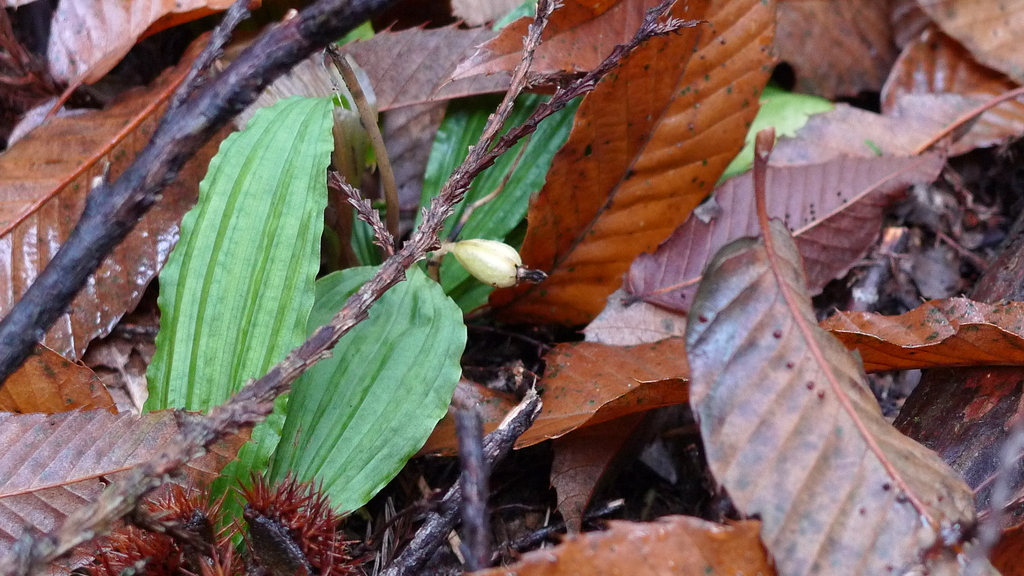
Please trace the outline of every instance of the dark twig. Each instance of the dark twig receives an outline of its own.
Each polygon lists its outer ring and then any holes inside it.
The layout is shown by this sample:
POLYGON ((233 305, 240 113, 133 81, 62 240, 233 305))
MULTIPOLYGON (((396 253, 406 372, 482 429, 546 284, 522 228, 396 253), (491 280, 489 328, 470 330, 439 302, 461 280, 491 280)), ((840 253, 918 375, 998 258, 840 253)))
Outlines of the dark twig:
POLYGON ((465 567, 467 571, 481 570, 490 566, 490 528, 487 510, 489 469, 483 451, 481 418, 475 408, 456 412, 455 422, 458 441, 461 472, 460 481, 463 493, 461 511, 463 531, 463 554, 466 560, 465 567))
MULTIPOLYGON (((130 513, 146 493, 163 483, 169 474, 193 457, 201 456, 212 443, 245 427, 261 422, 272 412, 274 399, 289 390, 292 382, 316 362, 330 354, 330 350, 353 327, 368 317, 369 307, 389 289, 405 279, 406 270, 438 246, 438 236, 457 203, 463 199, 473 179, 522 138, 534 131, 541 120, 563 108, 572 99, 589 91, 631 51, 651 37, 670 33, 687 24, 674 19, 658 22, 672 4, 670 0, 649 11, 642 26, 630 42, 617 48, 596 68, 540 105, 526 122, 510 130, 487 150, 479 145, 456 170, 426 211, 421 225, 402 248, 382 264, 375 275, 355 292, 330 322, 320 328, 259 379, 249 381, 240 391, 204 416, 184 419, 177 435, 158 455, 130 470, 95 501, 72 513, 55 531, 37 537, 27 532, 20 537, 7 557, 0 560, 0 576, 22 576, 42 570, 47 563, 108 529, 115 521, 130 513)), ((240 107, 252 102, 237 95, 239 84, 256 91, 264 85, 252 80, 244 84, 245 75, 256 66, 245 54, 261 54, 260 59, 282 62, 279 53, 286 50, 262 37, 219 78, 211 83, 184 106, 181 111, 240 107), (223 100, 210 95, 228 90, 223 100)), ((318 4, 304 12, 315 11, 318 17, 299 16, 270 32, 275 33, 299 20, 306 23, 286 37, 313 50, 307 36, 320 29, 313 24, 325 18, 339 26, 336 14, 324 12, 318 4)), ((151 186, 155 176, 144 171, 145 166, 167 176, 168 164, 151 164, 157 160, 165 163, 168 143, 160 145, 157 152, 142 152, 157 157, 139 160, 128 170, 137 172, 126 181, 151 186)), ((353 17, 354 4, 368 10, 373 0, 351 0, 346 18, 362 21, 364 11, 353 17)), ((56 270, 93 270, 94 262, 76 265, 58 264, 56 270)), ((33 327, 41 323, 37 314, 10 324, 33 327)), ((201 121, 188 117, 182 130, 208 125, 209 119, 201 121)), ((30 304, 20 303, 23 315, 44 308, 34 301, 30 304)), ((96 196, 91 195, 83 219, 98 210, 96 196)), ((104 253, 110 248, 87 243, 83 246, 104 253)), ((128 175, 128 171, 108 191, 117 191, 128 175)), ((295 54, 308 55, 289 43, 286 48, 295 54)), ((173 150, 195 150, 177 143, 173 150)), ((0 325, 0 337, 11 330, 0 325)), ((63 292, 53 298, 71 297, 63 292)), ((9 352, 6 367, 10 370, 9 352)))
POLYGON ((332 170, 328 176, 330 185, 337 188, 345 197, 350 204, 354 207, 359 218, 371 227, 375 238, 374 243, 382 249, 385 258, 391 257, 394 253, 394 238, 381 220, 378 212, 372 208, 371 203, 360 194, 359 190, 344 180, 340 174, 332 170))
POLYGON ((223 55, 223 48, 227 43, 238 24, 250 16, 250 11, 249 7, 251 0, 236 0, 225 13, 221 21, 214 30, 206 46, 193 63, 189 71, 172 97, 161 123, 174 116, 185 102, 205 81, 216 59, 223 55))
MULTIPOLYGON (((399 235, 399 214, 400 210, 396 180, 394 174, 383 138, 377 122, 375 111, 371 109, 354 70, 348 60, 351 56, 344 55, 333 45, 329 45, 327 52, 342 76, 348 89, 351 94, 359 112, 361 123, 369 136, 379 167, 386 206, 386 219, 388 232, 391 237, 397 239, 399 235)), ((389 255, 395 251, 393 247, 388 251, 389 255)))
MULTIPOLYGON (((239 112, 254 101, 264 87, 310 54, 364 21, 376 11, 390 4, 394 0, 320 0, 294 17, 262 33, 217 79, 204 85, 175 109, 175 113, 165 117, 150 142, 115 182, 103 185, 90 193, 80 220, 50 263, 0 323, 0 383, 16 370, 104 258, 128 233, 156 200, 160 192, 177 174, 186 161, 221 128, 239 112)), ((183 86, 180 90, 190 93, 193 86, 183 86)), ((217 50, 213 42, 208 49, 217 50)))
MULTIPOLYGON (((444 541, 456 522, 462 498, 462 484, 459 480, 449 490, 439 504, 437 510, 430 513, 409 544, 382 573, 382 576, 406 576, 418 572, 444 541)), ((483 443, 483 450, 485 461, 491 467, 510 452, 516 440, 533 422, 541 409, 541 401, 535 390, 531 389, 520 404, 510 412, 495 431, 485 437, 483 443)))

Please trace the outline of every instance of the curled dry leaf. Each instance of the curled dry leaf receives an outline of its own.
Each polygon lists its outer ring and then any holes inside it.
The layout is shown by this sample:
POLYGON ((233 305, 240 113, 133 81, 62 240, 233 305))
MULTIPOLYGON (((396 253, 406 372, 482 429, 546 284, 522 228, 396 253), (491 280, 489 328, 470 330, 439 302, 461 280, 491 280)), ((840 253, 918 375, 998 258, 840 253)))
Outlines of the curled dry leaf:
POLYGON ((1024 0, 1013 0, 994 2, 971 0, 918 0, 918 4, 944 31, 965 46, 980 63, 1004 73, 1016 81, 1024 81, 1024 55, 1020 50, 1019 40, 1024 34, 1024 0))
POLYGON ((768 77, 772 60, 769 51, 774 25, 774 3, 757 0, 690 2, 687 17, 703 19, 708 22, 666 38, 656 38, 636 50, 580 104, 569 140, 555 157, 545 185, 529 209, 527 232, 521 252, 525 266, 547 272, 550 278, 540 284, 495 291, 490 301, 503 315, 525 321, 583 324, 597 315, 635 257, 665 239, 703 199, 740 148, 758 107, 758 97, 768 77))
MULTIPOLYGON (((658 407, 684 403, 689 398, 685 380, 689 375, 682 338, 672 338, 656 343, 630 347, 618 347, 586 342, 559 344, 545 357, 547 368, 544 377, 538 384, 543 401, 543 408, 535 422, 518 440, 516 446, 520 448, 561 436, 575 429, 658 407)), ((450 413, 441 422, 420 453, 454 454, 458 448, 450 413)), ((485 431, 494 429, 515 402, 485 389, 475 392, 480 398, 490 398, 495 409, 487 409, 482 415, 485 431)), ((456 402, 460 393, 456 391, 456 402)))
POLYGON ((588 533, 567 541, 558 546, 527 553, 517 564, 475 572, 474 576, 552 576, 584 574, 595 576, 616 576, 622 574, 705 576, 711 574, 737 574, 774 576, 775 572, 757 536, 759 522, 743 521, 728 525, 721 525, 686 516, 666 516, 649 523, 611 521, 607 531, 588 533))
MULTIPOLYGON (((412 28, 396 32, 386 31, 376 34, 370 39, 352 42, 343 48, 367 72, 377 98, 378 110, 383 110, 486 93, 503 91, 508 88, 510 77, 508 73, 451 80, 457 65, 473 53, 478 45, 494 37, 496 33, 486 28, 463 29, 453 25, 436 29, 412 28)), ((517 38, 522 49, 522 35, 517 38)))
MULTIPOLYGON (((0 315, 5 314, 43 269, 70 232, 82 210, 93 179, 102 175, 109 165, 109 179, 115 179, 149 141, 171 93, 181 81, 204 41, 198 41, 178 66, 166 72, 148 89, 131 91, 106 110, 56 119, 36 129, 0 156, 0 286, 0 315)), ((42 343, 69 359, 78 360, 90 340, 108 333, 124 313, 136 305, 150 280, 158 273, 177 239, 180 218, 195 202, 199 182, 221 138, 214 138, 185 166, 176 179, 163 190, 161 198, 121 244, 111 253, 48 333, 42 343)))
POLYGON ((940 526, 972 527, 974 521, 973 494, 961 479, 937 455, 901 434, 884 420, 858 360, 830 335, 817 327, 802 272, 799 254, 785 227, 776 220, 770 226, 777 253, 774 267, 762 241, 746 238, 724 247, 710 263, 690 313, 686 344, 692 371, 691 404, 697 413, 710 467, 741 513, 761 516, 761 537, 781 574, 834 574, 837 566, 858 574, 904 574, 917 569, 933 574, 959 574, 956 556, 939 541, 940 526))
POLYGON ((932 300, 907 313, 897 316, 890 316, 861 312, 838 312, 821 323, 821 327, 828 330, 848 348, 859 352, 866 370, 873 371, 957 366, 1024 365, 1024 303, 987 304, 960 297, 944 300, 932 300))
MULTIPOLYGON (((6 447, 0 455, 0 547, 10 546, 28 525, 39 531, 49 531, 80 506, 95 499, 111 478, 157 454, 177 434, 179 414, 172 411, 151 412, 140 417, 125 413, 113 414, 107 410, 70 411, 54 415, 36 414, 0 414, 0 446, 6 447)), ((214 445, 207 454, 186 464, 186 472, 198 482, 207 483, 216 478, 220 470, 231 460, 249 434, 232 436, 214 445)))
POLYGON ((58 4, 52 19, 47 54, 51 72, 55 77, 66 82, 94 83, 116 66, 141 37, 168 27, 227 9, 234 0, 132 0, 124 2, 111 2, 104 0, 63 0, 58 4))
MULTIPOLYGON (((978 63, 967 49, 932 25, 906 46, 894 65, 882 91, 882 110, 887 113, 895 110, 900 98, 907 94, 953 93, 989 99, 1018 87, 1016 83, 1003 74, 978 63)), ((975 148, 1002 144, 1008 139, 1024 133, 1024 98, 1005 102, 981 115, 966 134, 954 143, 951 154, 963 153, 975 148)))
MULTIPOLYGON (((804 166, 769 167, 767 175, 767 199, 770 216, 780 218, 791 228, 805 268, 811 293, 816 294, 831 280, 846 273, 869 249, 879 234, 885 209, 912 184, 934 181, 942 167, 944 158, 935 154, 913 157, 850 158, 842 157, 824 163, 804 166)), ((693 214, 652 254, 642 254, 632 263, 626 285, 630 293, 651 303, 680 312, 688 311, 704 268, 711 256, 732 240, 757 233, 758 225, 753 199, 753 175, 749 172, 729 180, 717 189, 713 196, 721 211, 707 223, 693 214)))
POLYGON ((799 92, 814 94, 832 99, 838 96, 855 96, 864 91, 878 91, 897 55, 889 22, 889 2, 876 0, 783 0, 778 3, 778 27, 775 47, 779 58, 792 66, 796 76, 796 87, 799 92))
POLYGON ((29 413, 44 413, 49 414, 74 410, 107 409, 114 411, 114 401, 98 377, 91 369, 71 362, 47 348, 37 345, 34 351, 20 368, 6 380, 0 391, 0 412, 29 413))

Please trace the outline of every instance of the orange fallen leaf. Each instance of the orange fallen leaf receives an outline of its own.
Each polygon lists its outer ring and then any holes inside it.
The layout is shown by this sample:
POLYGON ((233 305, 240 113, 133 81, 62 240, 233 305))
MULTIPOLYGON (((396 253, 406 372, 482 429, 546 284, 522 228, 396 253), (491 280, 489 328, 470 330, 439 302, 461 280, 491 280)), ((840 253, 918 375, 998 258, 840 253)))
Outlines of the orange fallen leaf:
MULTIPOLYGON (((0 270, 0 315, 5 314, 43 269, 70 232, 82 210, 93 179, 103 174, 109 162, 109 178, 116 178, 149 141, 171 93, 183 78, 205 41, 196 41, 180 65, 165 72, 150 88, 130 91, 106 110, 59 118, 35 129, 0 156, 0 270)), ((223 137, 211 139, 162 192, 161 197, 128 237, 111 253, 41 342, 69 359, 78 360, 91 339, 107 334, 125 312, 136 305, 149 282, 159 271, 177 239, 180 218, 195 202, 199 183, 213 154, 223 137)))
MULTIPOLYGON (((882 91, 882 109, 886 114, 892 112, 905 94, 952 93, 978 97, 985 101, 1015 88, 1019 85, 1003 74, 978 63, 967 49, 932 25, 907 45, 895 63, 882 91)), ((980 147, 999 145, 1024 132, 1024 98, 1006 102, 982 114, 965 135, 954 143, 951 153, 955 155, 980 147)))
MULTIPOLYGON (((658 6, 659 0, 601 0, 597 1, 569 0, 555 11, 542 34, 542 41, 535 53, 531 72, 544 74, 585 72, 597 66, 617 44, 624 44, 631 39, 642 22, 647 9, 658 6)), ((469 58, 460 64, 453 75, 456 80, 482 74, 490 74, 513 70, 520 61, 524 36, 533 18, 520 18, 503 29, 497 37, 485 43, 469 58)), ((679 18, 696 19, 699 15, 682 12, 675 14, 679 18)))
POLYGON ((750 520, 722 525, 687 516, 666 516, 649 523, 611 521, 607 531, 587 533, 575 538, 570 538, 554 548, 547 548, 525 554, 520 561, 512 565, 474 572, 474 576, 567 576, 571 575, 614 576, 625 574, 641 574, 647 576, 705 576, 711 574, 774 576, 775 572, 758 538, 759 522, 750 520))
POLYGON ((1024 303, 988 304, 959 297, 945 300, 932 300, 905 314, 893 316, 862 312, 838 312, 821 323, 822 328, 831 331, 847 348, 860 352, 866 370, 873 371, 937 367, 1003 365, 1024 365, 1024 303))
POLYGON ((98 377, 91 369, 71 362, 49 349, 38 345, 22 366, 5 381, 0 391, 0 412, 29 413, 44 413, 49 414, 74 410, 107 409, 116 412, 114 401, 98 377))
POLYGON ((504 317, 522 321, 582 324, 596 317, 634 258, 643 251, 650 251, 670 234, 705 196, 741 147, 771 67, 770 45, 774 29, 774 3, 757 0, 690 2, 690 11, 674 15, 705 19, 707 23, 670 37, 653 39, 626 58, 620 68, 608 76, 581 102, 569 140, 555 157, 544 187, 529 207, 527 232, 521 252, 525 265, 550 274, 544 283, 494 291, 489 302, 504 317))
MULTIPOLYGON (((619 347, 587 342, 559 344, 545 357, 547 368, 544 376, 538 384, 543 402, 542 410, 535 422, 518 440, 516 446, 520 448, 561 436, 575 429, 658 407, 686 403, 689 396, 685 380, 689 374, 682 338, 671 338, 656 343, 629 347, 619 347)), ((494 429, 514 403, 506 397, 477 385, 479 389, 463 397, 492 399, 482 415, 485 431, 494 429)), ((457 442, 450 416, 445 416, 420 453, 453 454, 457 452, 457 442)))

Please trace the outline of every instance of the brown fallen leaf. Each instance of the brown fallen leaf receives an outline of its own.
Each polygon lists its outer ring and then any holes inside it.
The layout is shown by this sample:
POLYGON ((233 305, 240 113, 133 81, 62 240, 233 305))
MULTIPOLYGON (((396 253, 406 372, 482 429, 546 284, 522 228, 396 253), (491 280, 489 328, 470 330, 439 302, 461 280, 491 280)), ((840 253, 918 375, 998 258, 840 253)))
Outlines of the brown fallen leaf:
POLYGON ((50 414, 75 410, 106 409, 116 412, 113 399, 95 373, 88 368, 71 362, 49 349, 39 345, 19 369, 6 380, 0 391, 0 412, 27 413, 41 413, 50 414))
POLYGON ((624 288, 620 288, 609 296, 605 309, 584 329, 585 341, 618 346, 628 346, 659 341, 672 336, 685 336, 686 316, 648 303, 631 294, 624 288))
POLYGON ((760 515, 762 540, 782 574, 823 575, 836 573, 836 566, 857 574, 902 574, 917 570, 932 574, 960 574, 956 555, 939 541, 938 524, 968 526, 974 522, 973 494, 963 481, 931 451, 902 435, 884 420, 858 360, 835 339, 817 326, 801 269, 800 255, 783 224, 774 219, 770 225, 775 254, 771 255, 761 239, 741 239, 723 248, 710 263, 691 309, 686 344, 692 371, 691 404, 698 416, 710 468, 742 514, 760 515))
POLYGON ((578 534, 581 530, 584 513, 594 493, 615 471, 617 461, 621 461, 624 455, 624 448, 646 415, 640 412, 573 431, 553 441, 552 446, 554 455, 551 466, 550 481, 557 494, 557 508, 564 520, 569 534, 578 534))
MULTIPOLYGON (((6 447, 0 455, 0 546, 10 546, 27 525, 38 531, 50 531, 71 512, 94 499, 112 478, 158 453, 177 432, 179 415, 174 411, 151 412, 139 417, 125 413, 113 414, 104 409, 54 414, 0 414, 0 446, 6 447)), ((186 464, 186 472, 198 482, 211 482, 234 456, 249 436, 246 432, 231 437, 213 446, 207 454, 186 464)))
POLYGON ((792 65, 796 76, 796 91, 818 95, 830 99, 840 96, 855 96, 862 92, 879 91, 897 55, 889 22, 889 0, 783 0, 778 3, 778 27, 775 46, 778 58, 792 65))
MULTIPOLYGON (((69 233, 82 210, 93 179, 103 174, 109 163, 109 178, 116 178, 148 141, 174 88, 180 83, 205 40, 195 42, 180 65, 165 72, 150 88, 130 91, 106 110, 59 118, 34 130, 0 156, 0 283, 0 315, 5 314, 43 269, 69 233)), ((91 339, 107 334, 126 311, 131 310, 140 299, 148 282, 159 272, 177 238, 180 218, 194 204, 200 181, 223 136, 213 138, 183 169, 161 194, 161 198, 122 243, 107 258, 72 303, 68 312, 60 317, 41 342, 67 358, 77 361, 91 339)))
MULTIPOLYGON (((603 0, 597 1, 567 0, 552 16, 542 35, 542 40, 535 53, 530 72, 547 75, 563 72, 574 73, 586 72, 597 66, 617 44, 624 44, 631 39, 642 22, 646 10, 659 4, 658 0, 603 0)), ((507 26, 494 38, 485 43, 469 58, 460 64, 453 74, 453 78, 460 79, 478 75, 512 71, 520 62, 524 36, 533 18, 521 18, 507 26)), ((675 14, 679 18, 696 19, 699 15, 684 12, 675 14)))
POLYGON ((859 351, 866 370, 872 371, 914 369, 934 367, 1024 365, 1024 303, 987 304, 960 297, 943 300, 932 300, 905 314, 892 316, 861 312, 838 312, 822 322, 821 327, 829 331, 849 349, 859 351))
POLYGON ((999 542, 992 551, 991 556, 993 565, 998 569, 1003 576, 1024 576, 1024 563, 1020 562, 1024 554, 1024 527, 1018 527, 1004 532, 999 542))
POLYGON ((721 525, 686 516, 666 516, 649 523, 611 521, 607 531, 587 533, 575 538, 570 538, 556 547, 543 549, 525 554, 520 561, 512 565, 474 572, 474 576, 567 576, 571 575, 614 576, 625 574, 641 574, 647 576, 705 576, 712 574, 771 576, 776 574, 757 536, 759 523, 751 520, 721 525))
MULTIPOLYGON (((840 158, 823 163, 804 166, 768 167, 767 191, 770 216, 780 218, 791 228, 805 268, 811 293, 816 294, 832 279, 843 275, 868 251, 878 235, 886 208, 903 195, 907 187, 919 183, 929 183, 937 177, 945 161, 939 154, 915 157, 840 158)), ((688 311, 707 261, 723 246, 739 237, 757 234, 758 224, 754 207, 752 174, 748 172, 727 181, 717 189, 713 197, 721 211, 707 222, 693 214, 653 253, 639 255, 632 264, 626 282, 628 292, 650 303, 680 312, 688 311)))
POLYGON ((1024 80, 1024 55, 1020 52, 1019 39, 1024 33, 1024 0, 1009 0, 997 2, 980 2, 976 0, 918 0, 918 4, 946 33, 957 40, 967 48, 978 62, 1003 73, 1019 82, 1024 80))
MULTIPOLYGON (((1001 73, 979 64, 965 48, 932 24, 920 35, 906 46, 895 63, 882 91, 882 111, 888 113, 895 109, 899 100, 906 94, 951 93, 980 97, 987 100, 1015 88, 1019 85, 1001 73)), ((955 155, 980 147, 999 145, 1024 133, 1024 98, 1001 104, 981 115, 966 134, 954 144, 951 153, 955 155)))
POLYGON ((425 171, 435 135, 444 117, 447 106, 445 102, 435 102, 392 109, 383 115, 382 131, 386 146, 393 168, 398 189, 399 203, 401 210, 411 216, 410 222, 414 220, 419 205, 425 171))
MULTIPOLYGON (((538 384, 544 407, 535 422, 518 440, 516 446, 521 448, 559 437, 573 430, 659 407, 684 403, 689 399, 685 380, 689 374, 682 338, 670 338, 657 343, 630 347, 618 347, 585 342, 559 344, 546 355, 546 373, 538 384)), ((493 430, 515 402, 505 396, 481 387, 459 399, 458 387, 455 402, 462 403, 474 397, 490 400, 482 416, 485 431, 493 430)), ((443 419, 420 452, 451 455, 457 452, 457 443, 450 414, 443 419)))
POLYGON ((527 218, 529 224, 521 253, 525 265, 549 274, 544 283, 494 291, 489 302, 503 316, 523 321, 583 324, 596 317, 634 258, 664 240, 705 196, 741 146, 758 106, 758 96, 766 82, 772 61, 769 50, 774 27, 773 2, 712 0, 692 3, 685 17, 706 19, 707 23, 670 37, 654 39, 633 53, 580 104, 569 140, 555 157, 544 187, 530 206, 527 218))
POLYGON ((105 0, 64 0, 58 4, 52 18, 47 52, 51 73, 58 79, 71 83, 94 83, 114 67, 139 39, 150 33, 226 9, 232 4, 232 0, 133 0, 113 3, 105 0))
MULTIPOLYGON (((503 91, 508 88, 510 77, 508 73, 451 80, 457 65, 475 51, 478 45, 494 37, 496 33, 486 28, 463 29, 453 25, 435 29, 412 28, 396 32, 386 31, 375 34, 372 38, 353 42, 344 47, 344 52, 350 54, 369 76, 377 99, 378 109, 383 110, 486 93, 503 91)), ((519 39, 521 49, 522 35, 519 39)))
POLYGON ((894 41, 897 47, 902 49, 915 39, 926 28, 933 22, 921 9, 916 0, 891 0, 889 19, 894 41))

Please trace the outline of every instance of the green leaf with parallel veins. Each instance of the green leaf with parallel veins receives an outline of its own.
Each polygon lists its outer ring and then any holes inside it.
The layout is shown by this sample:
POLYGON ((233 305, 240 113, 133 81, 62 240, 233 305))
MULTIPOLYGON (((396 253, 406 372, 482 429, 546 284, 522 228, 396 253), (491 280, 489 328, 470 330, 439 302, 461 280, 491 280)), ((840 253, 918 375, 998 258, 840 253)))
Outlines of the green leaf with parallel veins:
MULTIPOLYGON (((294 384, 281 442, 273 458, 272 477, 279 481, 291 470, 302 480, 316 479, 337 509, 348 512, 363 505, 392 478, 423 445, 438 421, 444 416, 461 373, 460 362, 467 338, 461 310, 418 267, 408 270, 408 280, 392 288, 370 309, 369 318, 352 329, 334 348, 331 357, 316 364, 294 384)), ((316 302, 307 322, 310 334, 340 310, 349 296, 374 275, 376 267, 360 267, 330 274, 316 282, 316 302)))
MULTIPOLYGON (((443 236, 447 236, 461 217, 467 206, 498 188, 508 177, 500 194, 493 200, 477 209, 459 234, 459 239, 477 238, 503 241, 525 217, 530 197, 542 188, 554 155, 567 139, 578 104, 578 100, 545 120, 527 142, 525 152, 521 142, 496 160, 494 165, 476 178, 464 201, 457 206, 454 214, 446 223, 443 236)), ((476 142, 481 134, 489 114, 493 113, 499 99, 482 97, 452 102, 436 136, 427 167, 421 197, 421 207, 426 207, 454 170, 466 158, 468 146, 476 142)), ((441 269, 441 284, 463 310, 467 312, 484 304, 493 288, 482 285, 465 271, 449 254, 444 260, 441 269)), ((537 95, 525 95, 520 97, 506 126, 515 126, 523 122, 548 97, 537 95)))
MULTIPOLYGON (((245 130, 226 138, 201 185, 198 205, 183 218, 180 239, 160 276, 161 326, 155 356, 148 370, 149 394, 145 409, 181 408, 204 411, 226 400, 250 378, 259 377, 305 338, 305 325, 314 300, 314 279, 319 266, 323 214, 327 199, 326 170, 333 149, 331 100, 295 97, 258 111, 245 130)), ((285 399, 280 397, 270 418, 253 430, 252 439, 225 471, 225 483, 265 468, 280 436, 285 399)))

